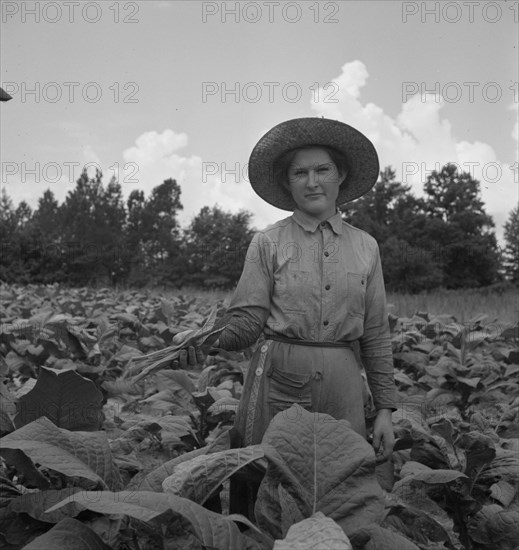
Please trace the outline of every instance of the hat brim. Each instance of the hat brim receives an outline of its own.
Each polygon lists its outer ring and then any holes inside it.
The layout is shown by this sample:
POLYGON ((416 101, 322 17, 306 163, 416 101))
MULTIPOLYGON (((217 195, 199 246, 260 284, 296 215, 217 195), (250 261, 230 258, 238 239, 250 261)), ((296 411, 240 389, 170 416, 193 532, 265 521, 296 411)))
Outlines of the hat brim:
POLYGON ((379 162, 377 153, 373 144, 364 134, 343 122, 322 118, 312 117, 287 120, 275 126, 260 139, 251 153, 248 166, 249 180, 255 192, 268 203, 280 209, 292 211, 297 207, 291 195, 274 179, 274 161, 289 150, 311 145, 332 147, 344 155, 347 162, 347 175, 339 190, 337 206, 361 197, 374 186, 379 174, 379 162))
POLYGON ((1 88, 0 89, 0 101, 8 101, 12 99, 12 96, 5 91, 1 88))

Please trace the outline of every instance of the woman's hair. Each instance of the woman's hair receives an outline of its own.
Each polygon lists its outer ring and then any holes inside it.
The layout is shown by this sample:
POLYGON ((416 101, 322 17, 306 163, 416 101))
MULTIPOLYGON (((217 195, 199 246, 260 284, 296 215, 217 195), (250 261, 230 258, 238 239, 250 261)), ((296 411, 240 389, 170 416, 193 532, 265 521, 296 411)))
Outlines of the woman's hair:
POLYGON ((304 150, 318 148, 327 152, 330 158, 336 166, 340 175, 347 175, 348 169, 347 159, 343 153, 331 147, 324 145, 306 145, 304 146, 289 150, 274 160, 273 167, 273 171, 274 181, 283 188, 288 184, 288 172, 294 158, 299 151, 304 150))

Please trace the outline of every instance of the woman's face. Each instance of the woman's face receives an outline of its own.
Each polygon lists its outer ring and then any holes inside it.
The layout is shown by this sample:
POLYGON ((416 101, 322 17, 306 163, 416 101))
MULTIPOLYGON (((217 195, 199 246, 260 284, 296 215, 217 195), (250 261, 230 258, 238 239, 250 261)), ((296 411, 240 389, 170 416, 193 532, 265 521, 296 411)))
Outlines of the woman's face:
POLYGON ((345 174, 340 174, 337 167, 325 150, 317 147, 300 150, 296 153, 288 169, 288 180, 286 187, 291 193, 294 200, 300 210, 322 221, 334 215, 336 211, 336 201, 341 183, 345 178, 345 174))

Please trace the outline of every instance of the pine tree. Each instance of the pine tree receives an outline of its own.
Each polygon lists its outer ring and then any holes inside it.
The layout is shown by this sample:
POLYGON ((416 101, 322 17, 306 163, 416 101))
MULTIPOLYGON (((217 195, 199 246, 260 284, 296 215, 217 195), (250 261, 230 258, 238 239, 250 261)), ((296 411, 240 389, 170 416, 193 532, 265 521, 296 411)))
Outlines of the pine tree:
POLYGON ((508 219, 504 225, 504 238, 506 243, 504 253, 504 265, 506 278, 515 284, 519 284, 519 207, 517 206, 510 211, 508 219))

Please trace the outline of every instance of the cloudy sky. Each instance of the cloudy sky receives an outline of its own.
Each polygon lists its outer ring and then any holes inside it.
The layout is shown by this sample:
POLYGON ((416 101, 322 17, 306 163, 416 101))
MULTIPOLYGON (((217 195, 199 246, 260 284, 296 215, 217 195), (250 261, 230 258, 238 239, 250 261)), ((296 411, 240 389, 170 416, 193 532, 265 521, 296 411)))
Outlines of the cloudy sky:
POLYGON ((365 132, 378 149, 382 167, 392 165, 400 179, 420 194, 428 172, 450 161, 479 178, 487 211, 493 216, 498 236, 510 210, 518 201, 517 141, 518 137, 518 2, 285 1, 281 2, 123 1, 30 2, 1 0, 2 16, 1 60, 1 85, 14 99, 1 105, 1 142, 2 184, 15 203, 25 200, 34 207, 45 189, 50 188, 61 203, 73 186, 85 163, 102 168, 106 182, 116 173, 126 196, 137 187, 147 192, 171 176, 181 185, 184 210, 180 219, 185 227, 203 205, 253 212, 253 225, 259 229, 287 214, 257 199, 247 181, 247 161, 254 144, 271 126, 293 117, 322 116, 342 120, 365 132))

